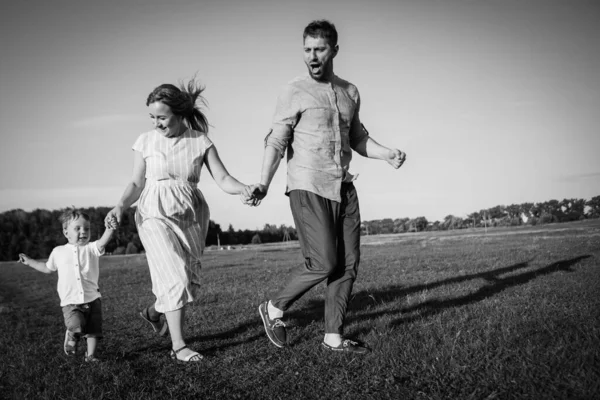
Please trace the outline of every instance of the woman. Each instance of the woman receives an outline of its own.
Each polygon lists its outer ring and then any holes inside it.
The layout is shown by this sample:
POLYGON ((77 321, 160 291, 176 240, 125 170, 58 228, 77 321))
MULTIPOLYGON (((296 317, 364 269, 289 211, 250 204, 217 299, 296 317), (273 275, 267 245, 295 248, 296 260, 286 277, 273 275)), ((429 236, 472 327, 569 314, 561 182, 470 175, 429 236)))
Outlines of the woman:
POLYGON ((141 316, 150 323, 156 332, 166 335, 166 327, 161 319, 163 313, 166 318, 172 341, 171 358, 187 362, 194 362, 202 360, 202 355, 186 346, 183 336, 185 305, 198 299, 201 262, 209 221, 209 208, 198 186, 202 165, 206 165, 217 185, 225 192, 231 194, 242 194, 246 200, 252 191, 229 174, 222 162, 214 145, 207 136, 208 122, 198 105, 206 104, 201 94, 204 89, 193 79, 185 86, 177 87, 170 84, 160 85, 151 92, 146 102, 155 129, 140 135, 134 144, 134 163, 132 180, 127 186, 117 206, 106 215, 105 223, 109 226, 120 223, 123 211, 138 201, 135 219, 140 238, 145 248, 156 302, 140 312, 141 316))

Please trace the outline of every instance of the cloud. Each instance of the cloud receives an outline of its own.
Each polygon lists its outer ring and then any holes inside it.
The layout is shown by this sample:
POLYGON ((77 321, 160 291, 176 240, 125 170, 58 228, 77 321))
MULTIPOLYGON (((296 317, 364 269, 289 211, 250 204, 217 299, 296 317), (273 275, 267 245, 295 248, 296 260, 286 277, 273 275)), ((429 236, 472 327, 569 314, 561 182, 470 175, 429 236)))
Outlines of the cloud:
POLYGON ((71 127, 80 129, 83 128, 90 128, 117 123, 132 122, 142 122, 145 120, 142 116, 135 114, 107 114, 103 115, 93 116, 71 122, 71 127))
POLYGON ((596 180, 600 179, 600 172, 594 172, 590 173, 573 174, 559 177, 557 180, 561 182, 576 182, 585 181, 596 180))

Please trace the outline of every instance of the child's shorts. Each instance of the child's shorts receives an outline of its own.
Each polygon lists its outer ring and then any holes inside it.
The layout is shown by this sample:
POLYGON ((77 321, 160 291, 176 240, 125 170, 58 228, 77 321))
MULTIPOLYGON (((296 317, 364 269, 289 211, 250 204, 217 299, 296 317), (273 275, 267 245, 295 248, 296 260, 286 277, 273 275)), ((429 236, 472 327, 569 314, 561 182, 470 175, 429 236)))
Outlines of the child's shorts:
POLYGON ((102 337, 102 314, 101 299, 99 298, 89 303, 68 305, 62 307, 66 328, 71 332, 80 334, 80 336, 100 338, 102 337))

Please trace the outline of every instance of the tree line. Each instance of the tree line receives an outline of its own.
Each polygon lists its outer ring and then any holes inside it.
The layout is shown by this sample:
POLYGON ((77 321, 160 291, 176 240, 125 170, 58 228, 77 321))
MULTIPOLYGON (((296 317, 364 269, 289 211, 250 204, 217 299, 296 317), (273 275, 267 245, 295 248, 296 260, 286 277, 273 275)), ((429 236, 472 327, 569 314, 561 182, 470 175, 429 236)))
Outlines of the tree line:
MULTIPOLYGON (((67 241, 62 232, 62 227, 58 219, 65 209, 53 210, 37 209, 29 212, 19 209, 0 213, 0 261, 14 261, 18 259, 18 253, 25 253, 31 257, 38 259, 46 259, 54 247, 65 244, 67 241)), ((223 231, 220 225, 210 219, 206 245, 231 246, 258 243, 278 242, 286 240, 297 240, 296 229, 282 225, 278 226, 267 224, 260 230, 235 230, 230 224, 227 230, 223 231)), ((123 215, 121 224, 106 248, 106 252, 112 254, 133 254, 143 252, 144 248, 138 234, 135 222, 135 207, 126 210, 123 215)), ((92 240, 97 240, 104 231, 104 219, 110 208, 106 207, 80 208, 90 216, 92 235, 92 240)))
POLYGON ((575 221, 587 219, 600 218, 600 196, 596 196, 588 200, 575 198, 534 203, 513 204, 506 206, 500 205, 468 214, 465 218, 452 215, 446 216, 443 221, 430 222, 423 216, 410 219, 408 218, 387 219, 364 221, 361 225, 361 232, 366 235, 396 233, 449 230, 482 227, 490 227, 532 225, 575 221))
MULTIPOLYGON (((425 217, 374 220, 361 222, 361 233, 367 235, 373 234, 402 233, 486 227, 532 225, 572 221, 595 218, 600 218, 600 196, 596 196, 589 200, 577 199, 551 200, 539 203, 514 204, 507 206, 500 205, 468 214, 466 218, 449 215, 442 221, 429 222, 425 217)), ((66 243, 58 217, 64 210, 53 210, 37 209, 29 212, 19 209, 0 213, 0 261, 17 261, 19 253, 25 253, 34 258, 47 258, 53 248, 66 243)), ((228 230, 222 230, 220 225, 210 220, 206 242, 207 246, 229 246, 297 240, 297 233, 295 228, 282 225, 265 224, 261 230, 235 230, 230 223, 228 230)), ((125 211, 119 228, 106 248, 107 252, 113 254, 134 254, 144 251, 135 223, 135 207, 125 211)), ((105 207, 90 207, 81 210, 91 216, 92 240, 98 239, 104 230, 104 217, 111 208, 105 207)))

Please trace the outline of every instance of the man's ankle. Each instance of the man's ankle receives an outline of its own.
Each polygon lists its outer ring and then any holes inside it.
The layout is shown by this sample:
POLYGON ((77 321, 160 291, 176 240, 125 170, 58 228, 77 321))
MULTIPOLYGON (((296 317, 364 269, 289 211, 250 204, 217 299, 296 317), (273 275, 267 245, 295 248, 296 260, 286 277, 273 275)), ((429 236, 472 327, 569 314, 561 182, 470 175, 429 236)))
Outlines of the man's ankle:
POLYGON ((342 339, 341 334, 333 333, 326 333, 324 339, 324 343, 332 347, 337 347, 341 345, 342 341, 342 339))
POLYGON ((283 311, 275 307, 272 303, 272 301, 269 301, 267 307, 267 311, 269 319, 273 320, 274 319, 279 319, 283 317, 283 311))

